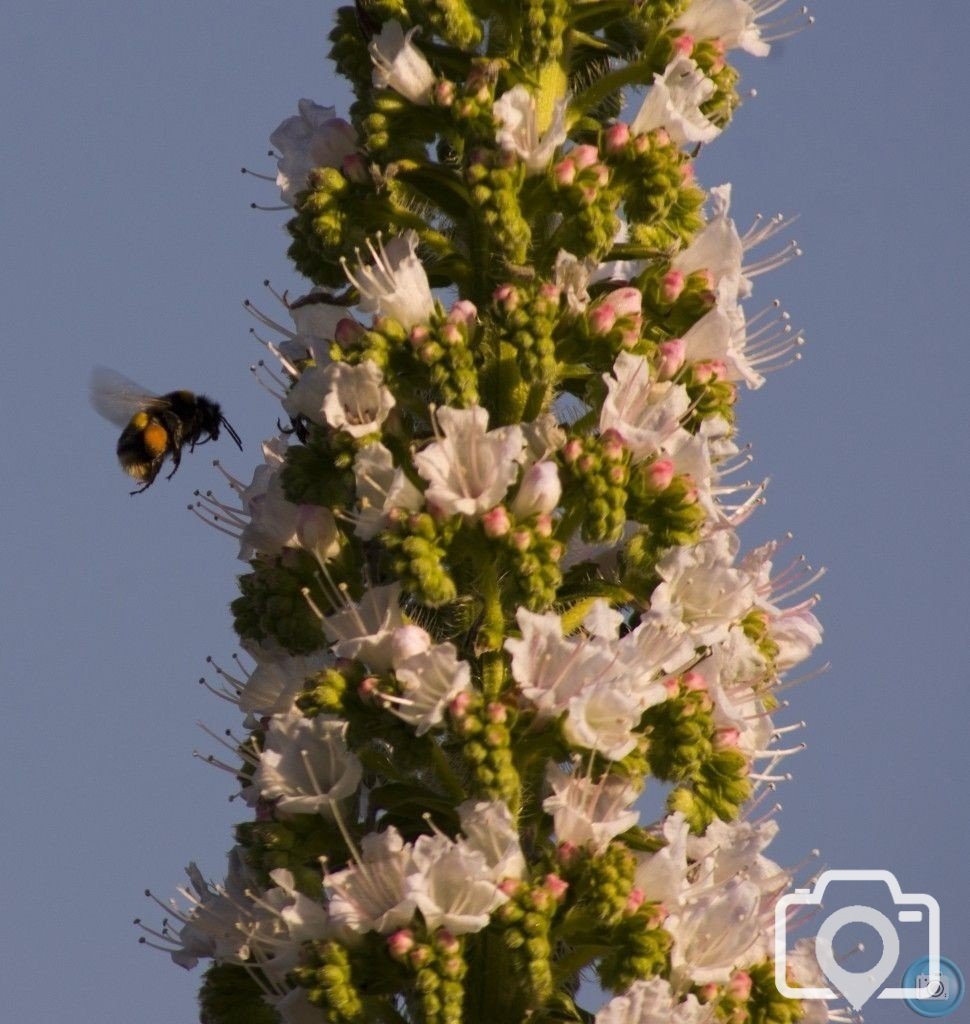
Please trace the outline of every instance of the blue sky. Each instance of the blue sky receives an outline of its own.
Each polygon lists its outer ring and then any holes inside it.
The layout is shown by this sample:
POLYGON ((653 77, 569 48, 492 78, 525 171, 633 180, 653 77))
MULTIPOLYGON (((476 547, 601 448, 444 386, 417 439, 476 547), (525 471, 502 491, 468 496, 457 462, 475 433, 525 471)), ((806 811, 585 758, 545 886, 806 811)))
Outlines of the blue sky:
MULTIPOLYGON (((268 135, 302 95, 346 109, 347 94, 324 60, 332 5, 293 0, 285 5, 174 1, 159 8, 100 0, 84 5, 21 5, 5 14, 0 50, 0 105, 3 127, 0 281, 6 353, 0 377, 3 605, 0 642, 5 762, 0 985, 7 1019, 156 1024, 193 1021, 197 979, 137 944, 133 916, 156 917, 142 889, 170 895, 191 858, 210 876, 221 876, 232 823, 244 813, 227 802, 233 782, 191 756, 213 747, 196 722, 221 730, 237 717, 198 686, 207 654, 228 662, 234 647, 227 606, 241 567, 231 541, 202 526, 185 511, 194 489, 218 486, 208 449, 185 462, 176 479, 134 499, 114 460, 115 433, 87 405, 86 382, 92 364, 113 366, 159 392, 183 386, 215 395, 246 444, 245 454, 220 444, 226 466, 247 479, 278 412, 247 371, 259 354, 241 300, 263 300, 262 280, 300 288, 284 259, 283 214, 250 211, 249 202, 274 203, 273 188, 239 174, 241 164, 269 172, 268 135)), ((749 544, 793 530, 793 548, 830 571, 819 587, 830 672, 790 692, 790 720, 806 719, 808 750, 789 763, 796 777, 780 791, 782 833, 770 851, 781 863, 797 863, 815 846, 829 867, 889 868, 908 891, 933 893, 941 902, 944 954, 969 969, 966 785, 970 765, 966 658, 968 538, 966 252, 968 236, 966 90, 961 76, 970 9, 957 0, 902 4, 819 1, 815 28, 741 68, 758 94, 702 157, 698 175, 706 187, 731 180, 739 225, 759 211, 801 214, 793 230, 806 255, 757 283, 756 300, 780 297, 809 338, 804 360, 741 399, 740 431, 754 446, 756 474, 771 476, 767 505, 747 530, 749 544)), ((869 1007, 868 1020, 890 1024, 916 1019, 904 1006, 869 1007)))

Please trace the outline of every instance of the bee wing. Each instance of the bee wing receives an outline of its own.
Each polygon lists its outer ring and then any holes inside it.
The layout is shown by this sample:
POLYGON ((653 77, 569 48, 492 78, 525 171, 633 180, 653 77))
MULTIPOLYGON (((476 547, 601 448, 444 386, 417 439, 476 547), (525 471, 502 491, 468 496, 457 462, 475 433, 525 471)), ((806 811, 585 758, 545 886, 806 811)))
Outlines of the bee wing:
POLYGON ((90 401, 95 410, 102 416, 119 426, 126 427, 135 413, 159 402, 159 397, 118 372, 99 366, 93 369, 90 378, 90 401))

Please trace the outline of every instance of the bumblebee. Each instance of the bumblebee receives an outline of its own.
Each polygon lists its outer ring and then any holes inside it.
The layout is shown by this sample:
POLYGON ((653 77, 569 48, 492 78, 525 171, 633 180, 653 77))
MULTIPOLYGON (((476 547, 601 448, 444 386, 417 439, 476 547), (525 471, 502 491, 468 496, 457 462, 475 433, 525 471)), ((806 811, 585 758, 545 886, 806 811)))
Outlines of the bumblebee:
POLYGON ((149 392, 119 373, 99 367, 92 372, 90 387, 91 402, 97 412, 123 429, 117 444, 117 455, 122 468, 142 485, 129 493, 138 494, 149 488, 158 475, 166 458, 171 457, 173 467, 166 479, 171 478, 179 468, 183 448, 187 445, 190 452, 197 446, 218 439, 222 427, 242 451, 240 437, 222 414, 219 404, 204 396, 185 390, 179 390, 160 395, 149 392))

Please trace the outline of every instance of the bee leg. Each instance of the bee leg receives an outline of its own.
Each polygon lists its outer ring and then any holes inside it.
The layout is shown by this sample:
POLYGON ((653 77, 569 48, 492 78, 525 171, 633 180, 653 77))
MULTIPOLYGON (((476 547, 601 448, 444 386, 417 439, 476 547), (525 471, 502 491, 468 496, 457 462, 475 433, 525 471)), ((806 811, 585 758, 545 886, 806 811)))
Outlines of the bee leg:
POLYGON ((160 455, 155 457, 151 462, 143 482, 141 486, 130 492, 130 496, 142 493, 150 487, 157 477, 162 465, 164 458, 164 452, 160 455))
POLYGON ((171 471, 167 476, 166 479, 171 479, 179 468, 181 460, 181 448, 176 446, 172 448, 171 455, 172 455, 173 467, 171 471))

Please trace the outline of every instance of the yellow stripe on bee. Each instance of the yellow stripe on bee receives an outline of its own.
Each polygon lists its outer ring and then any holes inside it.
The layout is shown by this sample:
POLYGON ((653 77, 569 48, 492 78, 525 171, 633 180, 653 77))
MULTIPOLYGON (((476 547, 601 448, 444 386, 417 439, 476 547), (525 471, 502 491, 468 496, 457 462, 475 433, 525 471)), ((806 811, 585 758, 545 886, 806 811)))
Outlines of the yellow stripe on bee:
POLYGON ((165 451, 168 446, 168 433, 162 425, 156 422, 152 422, 144 428, 141 435, 144 446, 147 452, 155 457, 165 451))
POLYGON ((142 411, 135 414, 130 421, 130 427, 141 431, 148 423, 150 418, 147 412, 142 411))

